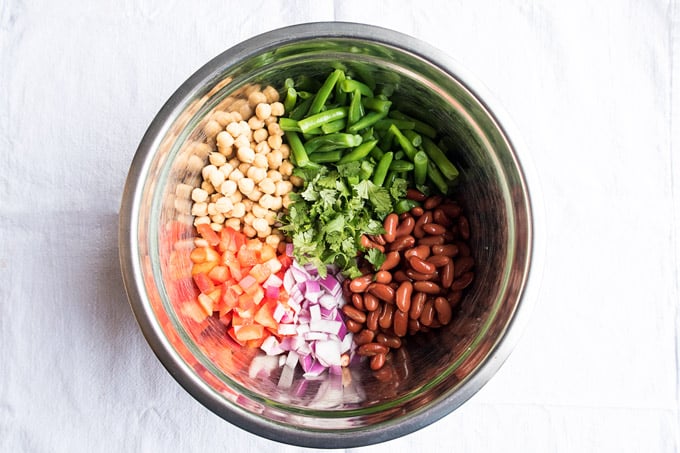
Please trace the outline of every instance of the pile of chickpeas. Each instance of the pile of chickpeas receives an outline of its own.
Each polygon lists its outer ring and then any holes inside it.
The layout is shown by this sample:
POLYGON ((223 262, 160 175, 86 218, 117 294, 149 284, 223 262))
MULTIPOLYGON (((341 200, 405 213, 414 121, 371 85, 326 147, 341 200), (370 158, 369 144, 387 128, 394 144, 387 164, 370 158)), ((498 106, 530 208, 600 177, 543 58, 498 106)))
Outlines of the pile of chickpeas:
POLYGON ((290 148, 283 141, 283 133, 277 119, 285 113, 277 90, 269 85, 261 90, 255 84, 246 90, 243 97, 231 103, 227 111, 221 110, 215 111, 203 127, 206 143, 212 147, 207 164, 201 169, 202 181, 200 187, 193 188, 191 195, 192 202, 191 213, 194 217, 194 225, 209 224, 213 230, 218 231, 227 226, 242 232, 250 238, 259 237, 275 248, 284 237, 276 228, 279 212, 291 203, 290 194, 295 186, 303 184, 301 179, 292 175, 293 166, 289 160, 290 148))

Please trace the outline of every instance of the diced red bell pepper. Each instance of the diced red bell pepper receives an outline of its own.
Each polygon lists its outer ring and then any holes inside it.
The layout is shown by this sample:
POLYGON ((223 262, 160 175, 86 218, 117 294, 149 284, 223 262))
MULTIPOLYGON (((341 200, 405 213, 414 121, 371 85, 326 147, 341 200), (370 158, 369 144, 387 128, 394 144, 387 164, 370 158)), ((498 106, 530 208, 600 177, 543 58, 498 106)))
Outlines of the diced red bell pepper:
POLYGON ((206 273, 200 272, 193 275, 193 279, 199 289, 201 293, 208 294, 215 290, 215 285, 210 277, 206 273))
POLYGON ((219 265, 209 271, 208 275, 212 281, 218 284, 224 283, 226 281, 230 278, 230 273, 228 267, 219 265))
POLYGON ((220 236, 211 228, 209 224, 198 224, 196 228, 200 236, 204 238, 211 246, 216 247, 220 242, 220 236))

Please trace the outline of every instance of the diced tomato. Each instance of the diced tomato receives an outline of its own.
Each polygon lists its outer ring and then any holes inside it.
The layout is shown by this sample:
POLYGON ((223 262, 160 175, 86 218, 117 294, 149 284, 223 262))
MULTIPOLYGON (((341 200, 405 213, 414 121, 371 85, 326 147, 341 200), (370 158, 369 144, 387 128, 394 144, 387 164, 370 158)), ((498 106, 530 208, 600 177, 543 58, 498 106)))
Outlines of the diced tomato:
POLYGON ((215 290, 215 285, 206 273, 200 272, 193 275, 193 279, 197 286, 201 292, 206 294, 210 293, 215 290))
POLYGON ((208 274, 214 267, 218 265, 218 261, 208 261, 206 262, 201 263, 197 264, 194 264, 192 268, 192 275, 197 275, 195 274, 203 273, 208 274))
POLYGON ((276 258, 276 251, 274 248, 267 244, 263 244, 262 248, 260 251, 260 258, 261 262, 265 262, 273 258, 276 258))
POLYGON ((259 252, 262 250, 264 244, 260 239, 254 238, 252 239, 247 240, 246 245, 247 248, 252 251, 259 252))
POLYGON ((246 293, 252 286, 257 284, 257 281, 255 277, 251 275, 246 275, 239 281, 239 285, 246 293))
POLYGON ((200 305, 208 316, 212 315, 214 302, 212 298, 205 294, 201 293, 198 297, 198 301, 200 305))
MULTIPOLYGON (((217 287, 211 292, 205 294, 213 300, 213 305, 216 304, 220 303, 222 298, 222 293, 221 288, 217 287)), ((215 311, 214 309, 213 307, 213 311, 215 311)))
POLYGON ((251 310, 256 304, 254 298, 252 294, 244 293, 239 296, 238 301, 238 307, 240 308, 241 312, 251 310))
POLYGON ((230 273, 228 267, 219 265, 213 268, 208 274, 212 281, 218 284, 223 283, 230 278, 230 273))
POLYGON ((261 264, 257 264, 253 266, 248 275, 251 276, 260 284, 264 282, 268 279, 272 272, 268 266, 261 264))
POLYGON ((222 263, 228 267, 231 274, 232 278, 238 281, 242 279, 243 274, 241 270, 241 266, 235 255, 231 252, 228 251, 223 253, 222 259, 222 263))
POLYGON ((269 267, 271 273, 275 273, 279 272, 282 268, 283 267, 281 263, 278 259, 274 258, 271 259, 264 263, 265 266, 269 267))
POLYGON ((277 259, 281 264, 283 269, 287 269, 292 265, 293 259, 285 254, 280 254, 277 259))
POLYGON ((270 330, 264 329, 263 332, 262 336, 256 339, 254 339, 246 341, 246 347, 253 348, 258 348, 264 343, 265 339, 271 335, 269 331, 270 330))
POLYGON ((229 251, 235 254, 245 242, 246 238, 244 234, 237 231, 230 227, 224 227, 220 232, 220 239, 219 250, 222 252, 229 251))
POLYGON ((220 243, 220 236, 211 228, 209 224, 198 224, 196 228, 200 236, 207 240, 210 245, 214 247, 220 243))
POLYGON ((221 311, 228 312, 238 305, 238 299, 239 295, 234 288, 236 285, 229 286, 227 287, 225 283, 222 287, 222 300, 224 305, 221 307, 221 311))
POLYGON ((230 327, 227 331, 229 335, 235 342, 241 346, 245 346, 245 341, 243 341, 239 340, 237 336, 235 331, 235 327, 233 324, 233 319, 232 321, 232 327, 230 327))
POLYGON ((243 245, 239 250, 237 254, 237 258, 242 267, 249 266, 251 267, 258 263, 257 256, 257 252, 254 250, 248 249, 246 245, 243 245))
POLYGON ((268 302, 261 305, 254 318, 254 321, 268 328, 277 329, 278 325, 276 321, 273 316, 274 311, 276 307, 276 302, 268 302))
POLYGON ((238 341, 242 342, 246 342, 250 340, 256 340, 260 338, 264 335, 264 326, 257 324, 251 324, 249 325, 245 325, 235 328, 235 334, 238 341))

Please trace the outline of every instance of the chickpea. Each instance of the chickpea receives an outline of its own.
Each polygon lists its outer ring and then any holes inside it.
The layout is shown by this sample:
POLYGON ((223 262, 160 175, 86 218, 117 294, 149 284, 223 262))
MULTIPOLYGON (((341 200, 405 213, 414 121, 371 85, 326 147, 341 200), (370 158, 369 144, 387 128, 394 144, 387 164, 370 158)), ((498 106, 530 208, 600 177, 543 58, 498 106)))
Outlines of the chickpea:
POLYGON ((267 131, 269 135, 275 135, 279 136, 284 134, 278 122, 272 122, 274 123, 270 123, 267 127, 267 131))
POLYGON ((207 199, 209 194, 204 190, 200 188, 194 188, 192 192, 191 193, 191 199, 196 202, 205 202, 207 199))
POLYGON ((282 201, 281 197, 274 196, 267 194, 263 194, 259 201, 260 205, 270 210, 275 211, 281 209, 282 201))
POLYGON ((279 148, 279 150, 274 150, 267 154, 266 157, 268 164, 269 168, 278 169, 282 163, 283 161, 283 157, 282 153, 279 148))
POLYGON ((220 187, 220 193, 221 193, 226 196, 229 196, 235 193, 237 188, 237 183, 231 180, 226 180, 220 187))
POLYGON ((209 175, 209 180, 213 187, 218 187, 226 180, 225 174, 219 171, 214 171, 209 175))
POLYGON ((282 154, 283 159, 288 159, 290 156, 290 146, 284 143, 279 148, 279 150, 282 154))
POLYGON ((218 213, 214 202, 211 202, 207 204, 207 214, 210 216, 212 216, 218 213))
POLYGON ((236 190, 233 194, 229 196, 230 201, 234 204, 241 202, 243 200, 243 196, 240 191, 238 191, 236 190))
POLYGON ((220 110, 217 110, 212 114, 211 119, 212 119, 218 122, 223 128, 232 121, 232 117, 231 113, 220 110))
POLYGON ((236 169, 234 170, 233 170, 229 176, 229 179, 233 181, 238 183, 238 181, 244 177, 243 173, 240 170, 236 169))
POLYGON ((280 148, 283 143, 282 138, 280 135, 272 135, 268 137, 267 142, 271 148, 275 150, 280 148))
POLYGON ((234 137, 228 132, 223 130, 217 135, 216 140, 218 151, 228 157, 233 151, 232 147, 234 143, 234 137))
POLYGON ((209 181, 203 181, 201 184, 201 188, 207 192, 209 194, 211 194, 215 192, 215 188, 214 187, 209 181))
POLYGON ((195 216, 207 216, 208 214, 208 204, 204 202, 199 202, 201 203, 194 203, 192 206, 191 210, 191 214, 195 216))
POLYGON ((255 116, 252 116, 247 122, 249 126, 249 127, 252 131, 256 132, 264 127, 264 121, 259 119, 255 116))
POLYGON ((194 225, 205 224, 209 224, 211 223, 210 219, 207 215, 205 216, 197 216, 194 221, 194 225))
POLYGON ((226 163, 227 159, 225 155, 215 152, 211 152, 209 156, 209 160, 210 164, 217 166, 215 167, 220 167, 226 163))
POLYGON ((262 101, 260 102, 276 103, 279 99, 279 94, 277 89, 271 86, 266 86, 261 92, 265 95, 266 101, 262 101))
POLYGON ((218 212, 218 213, 211 216, 210 216, 213 223, 211 224, 220 224, 220 227, 224 222, 226 220, 224 215, 223 214, 218 212))
POLYGON ((270 167, 269 166, 268 160, 266 155, 262 154, 256 154, 253 164, 256 167, 266 170, 270 167))
POLYGON ((222 198, 222 194, 218 192, 215 192, 209 196, 209 201, 213 203, 215 203, 218 199, 222 198))
POLYGON ((266 231, 270 233, 271 229, 269 225, 265 219, 261 218, 253 218, 252 225, 255 230, 259 232, 262 232, 266 231))
POLYGON ((203 129, 204 134, 208 138, 214 138, 223 128, 223 126, 218 122, 214 120, 209 120, 205 125, 203 129))
POLYGON ((206 165, 202 170, 202 176, 204 180, 208 180, 210 176, 213 172, 217 171, 217 167, 215 165, 209 164, 211 165, 206 165))
POLYGON ((267 221, 270 226, 272 226, 277 222, 278 218, 278 214, 272 211, 267 211, 267 213, 264 217, 267 221))
POLYGON ((238 168, 241 162, 237 157, 234 157, 227 162, 227 163, 231 165, 233 169, 234 168, 238 168))
POLYGON ((249 147, 241 147, 243 148, 239 148, 237 152, 237 156, 241 162, 250 163, 254 162, 255 156, 255 151, 249 147))
POLYGON ((188 171, 192 173, 197 173, 203 169, 204 167, 204 161, 197 155, 192 155, 188 158, 186 166, 188 171))
POLYGON ((273 194, 276 190, 276 185, 274 181, 270 178, 266 177, 260 181, 258 185, 259 190, 263 192, 265 194, 273 194))
POLYGON ((255 113, 259 119, 264 120, 270 117, 271 115, 271 105, 266 103, 260 103, 256 106, 255 111, 255 113))
POLYGON ((251 166, 247 171, 246 175, 247 173, 248 178, 252 179, 255 183, 259 183, 260 182, 266 177, 267 171, 263 168, 259 168, 255 166, 251 166))
POLYGON ((251 193, 247 195, 247 199, 248 198, 251 200, 256 202, 259 201, 262 196, 263 195, 261 191, 257 189, 254 189, 251 193))
POLYGON ((222 216, 222 221, 214 221, 213 219, 213 223, 210 224, 211 229, 216 232, 219 233, 223 228, 223 224, 221 223, 225 220, 224 219, 222 216))
MULTIPOLYGON (((215 207, 217 211, 217 212, 222 214, 227 213, 233 209, 233 204, 230 199, 226 197, 221 198, 215 202, 215 207)), ((213 221, 215 221, 214 218, 213 221)))
POLYGON ((268 102, 266 94, 262 92, 258 91, 254 91, 249 95, 248 100, 248 102, 250 106, 254 108, 259 104, 268 102))
POLYGON ((284 208, 288 208, 293 202, 294 201, 290 198, 290 194, 285 194, 282 198, 282 204, 284 208))
POLYGON ((233 121, 227 125, 225 129, 232 137, 233 138, 237 138, 240 134, 241 129, 238 121, 233 121))
POLYGON ((244 118, 250 118, 253 114, 253 110, 251 106, 246 103, 240 107, 239 112, 242 116, 244 118))
POLYGON ((234 148, 235 146, 237 150, 244 148, 250 147, 250 141, 248 137, 244 135, 240 135, 235 139, 234 144, 234 148))
POLYGON ((255 216, 250 212, 247 212, 244 217, 243 220, 243 222, 247 225, 252 225, 254 220, 255 220, 255 216))
POLYGON ((266 154, 268 153, 272 150, 266 141, 262 141, 262 142, 256 144, 255 147, 255 151, 260 154, 266 154))
POLYGON ((246 212, 244 203, 238 202, 240 203, 235 203, 232 209, 231 213, 231 217, 237 218, 241 219, 240 218, 244 217, 246 212))
POLYGON ((251 211, 255 217, 260 218, 264 218, 268 212, 271 212, 269 210, 263 207, 258 203, 254 203, 252 207, 251 211))
POLYGON ((304 184, 304 180, 300 177, 295 175, 291 175, 289 178, 289 181, 296 187, 302 187, 304 184))
POLYGON ((250 168, 251 166, 251 164, 247 163, 244 162, 244 163, 239 164, 238 169, 245 175, 250 168))
POLYGON ((247 196, 249 194, 253 191, 255 186, 255 182, 251 179, 247 177, 243 177, 245 178, 241 178, 238 182, 238 187, 241 193, 247 196))
POLYGON ((268 132, 266 129, 262 128, 260 129, 254 130, 253 134, 253 138, 256 143, 259 143, 264 141, 267 140, 268 136, 268 132))
POLYGON ((292 164, 287 161, 283 161, 279 168, 279 172, 284 176, 289 176, 292 174, 293 168, 292 164))
POLYGON ((275 249, 278 245, 281 239, 278 235, 272 234, 268 235, 265 239, 265 243, 269 245, 275 249))
POLYGON ((244 204, 246 211, 246 213, 249 213, 251 211, 254 204, 254 202, 253 201, 246 198, 247 199, 242 200, 243 205, 244 204))
POLYGON ((239 231, 241 227, 241 223, 239 218, 232 217, 230 218, 225 220, 224 227, 229 227, 237 231, 239 231))
POLYGON ((246 236, 250 238, 254 238, 257 234, 257 232, 252 226, 248 225, 244 225, 243 230, 243 232, 246 236))
POLYGON ((175 195, 179 198, 188 199, 192 197, 192 192, 194 189, 194 187, 188 184, 179 183, 176 187, 175 191, 175 195))
POLYGON ((282 116, 285 112, 284 105, 280 102, 275 102, 271 103, 271 115, 276 116, 282 116))
POLYGON ((234 168, 230 163, 226 163, 220 167, 219 170, 221 172, 224 174, 225 178, 228 178, 233 170, 234 168))
POLYGON ((281 173, 275 170, 269 170, 266 177, 270 179, 275 183, 282 180, 283 179, 281 173))
POLYGON ((238 112, 237 111, 233 111, 231 112, 232 116, 232 120, 237 123, 238 123, 243 120, 243 119, 242 115, 238 112))
POLYGON ((293 186, 291 182, 287 181, 280 181, 276 183, 276 188, 275 195, 280 196, 287 194, 293 190, 293 186))

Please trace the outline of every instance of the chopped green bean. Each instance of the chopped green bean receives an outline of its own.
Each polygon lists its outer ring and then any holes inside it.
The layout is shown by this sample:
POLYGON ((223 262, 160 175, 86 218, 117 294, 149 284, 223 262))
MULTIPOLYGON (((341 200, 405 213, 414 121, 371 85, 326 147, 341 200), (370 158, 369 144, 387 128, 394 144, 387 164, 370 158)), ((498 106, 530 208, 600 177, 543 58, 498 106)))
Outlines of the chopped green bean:
POLYGON ((384 153, 384 151, 378 146, 374 146, 371 152, 370 151, 370 155, 377 163, 383 157, 384 153))
POLYGON ((341 89, 347 93, 350 93, 358 90, 362 95, 368 97, 372 98, 374 96, 371 88, 365 84, 356 80, 350 79, 345 79, 341 85, 341 89))
POLYGON ((323 152, 330 151, 337 149, 352 148, 359 146, 361 144, 362 140, 361 136, 343 133, 332 133, 334 134, 322 135, 308 140, 305 145, 307 153, 310 154, 319 151, 323 152))
POLYGON ((410 141, 407 139, 395 124, 392 124, 389 129, 389 130, 394 136, 400 146, 406 154, 408 158, 412 161, 417 151, 410 141))
POLYGON ((418 151, 414 157, 414 180, 415 184, 420 185, 424 184, 426 180, 427 176, 427 167, 429 159, 424 151, 418 151))
POLYGON ((398 111, 392 111, 389 116, 395 119, 408 121, 414 123, 414 130, 419 133, 433 139, 435 138, 437 132, 433 127, 428 124, 409 116, 398 111))
POLYGON ((310 161, 307 155, 305 148, 300 139, 297 133, 292 131, 285 131, 284 133, 287 139, 291 149, 291 155, 294 157, 296 166, 304 167, 308 165, 310 161))
POLYGON ((392 186, 395 180, 398 176, 398 172, 391 170, 390 170, 387 175, 386 179, 384 183, 384 187, 388 189, 392 186))
POLYGON ((357 132, 373 125, 378 121, 382 119, 387 115, 383 112, 369 112, 356 122, 348 127, 348 132, 353 133, 357 132))
POLYGON ((414 131, 415 130, 404 130, 403 133, 406 138, 408 138, 414 147, 420 147, 422 143, 422 136, 414 131))
POLYGON ((457 169, 446 156, 445 154, 433 141, 426 137, 423 141, 423 148, 432 163, 433 162, 438 167, 444 177, 449 180, 455 179, 459 173, 457 169))
POLYGON ((405 152, 404 154, 403 150, 400 150, 395 152, 394 157, 395 160, 402 160, 405 156, 405 152))
POLYGON ((374 149, 377 143, 377 140, 373 140, 362 143, 351 151, 343 156, 338 163, 343 164, 360 160, 364 158, 370 154, 374 149))
POLYGON ((348 113, 348 118, 347 122, 350 126, 360 120, 363 115, 363 107, 361 103, 361 94, 359 90, 354 90, 351 95, 351 100, 348 113))
POLYGON ((321 126, 321 130, 326 134, 330 134, 342 131, 346 126, 346 119, 340 119, 327 123, 326 123, 321 126))
POLYGON ((334 163, 340 160, 342 156, 342 150, 334 150, 332 151, 320 152, 316 152, 308 156, 310 160, 315 163, 334 163))
POLYGON ((293 119, 284 117, 280 117, 282 118, 279 118, 279 124, 280 128, 284 131, 301 132, 301 130, 298 125, 297 121, 293 119))
POLYGON ((285 97, 284 102, 284 108, 285 112, 289 112, 290 111, 294 108, 295 104, 297 101, 297 93, 295 89, 296 88, 291 87, 287 88, 285 97))
POLYGON ((347 107, 339 107, 337 108, 331 109, 321 112, 315 114, 302 119, 298 120, 298 125, 303 132, 317 128, 326 123, 347 117, 348 109, 347 107))
POLYGON ((430 159, 427 164, 427 174, 428 178, 437 188, 445 196, 448 192, 448 185, 442 174, 434 163, 430 159))
POLYGON ((395 212, 398 214, 402 214, 409 211, 414 207, 419 206, 419 203, 413 200, 407 199, 403 199, 399 201, 398 201, 395 206, 395 212))
POLYGON ((373 110, 373 111, 386 114, 389 110, 393 102, 387 100, 383 100, 376 97, 365 97, 362 99, 362 103, 366 109, 373 110))
POLYGON ((314 96, 314 94, 307 91, 298 90, 296 93, 300 98, 304 100, 311 99, 313 100, 314 96))
POLYGON ((313 100, 312 97, 304 100, 300 103, 292 110, 288 116, 291 119, 297 120, 301 120, 305 115, 311 104, 313 100))
POLYGON ((319 113, 324 105, 328 99, 336 84, 340 76, 343 72, 342 70, 336 69, 328 76, 326 80, 316 94, 313 102, 309 108, 307 115, 313 115, 319 113))
POLYGON ((341 89, 341 84, 346 78, 344 70, 340 75, 336 83, 334 88, 335 92, 335 101, 340 105, 347 105, 347 93, 341 89))
POLYGON ((393 125, 397 126, 401 130, 414 129, 415 123, 410 121, 394 119, 392 118, 388 118, 377 122, 375 125, 376 129, 389 129, 389 127, 393 125))
POLYGON ((380 160, 374 172, 372 182, 377 185, 381 186, 384 182, 391 163, 393 159, 393 152, 386 152, 380 160))
POLYGON ((411 162, 403 160, 393 160, 389 167, 390 171, 402 172, 406 172, 414 170, 414 164, 411 162))

